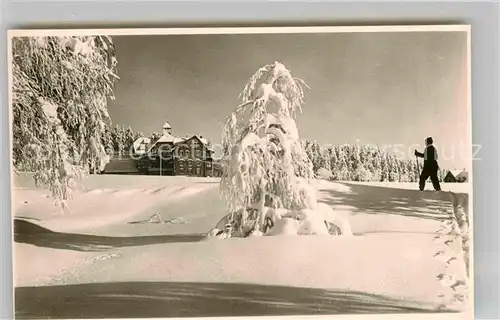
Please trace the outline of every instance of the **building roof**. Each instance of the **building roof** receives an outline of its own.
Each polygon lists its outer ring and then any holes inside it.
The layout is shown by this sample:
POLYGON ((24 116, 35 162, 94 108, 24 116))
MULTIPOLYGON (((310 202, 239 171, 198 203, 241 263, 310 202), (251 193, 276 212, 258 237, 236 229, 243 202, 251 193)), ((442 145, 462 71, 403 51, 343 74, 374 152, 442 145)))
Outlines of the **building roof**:
POLYGON ((456 178, 465 178, 463 179, 468 180, 468 172, 464 170, 465 171, 460 172, 457 176, 456 174, 456 178))
POLYGON ((171 143, 175 144, 183 141, 186 139, 178 137, 171 134, 165 133, 156 141, 155 140, 154 144, 149 148, 148 153, 156 144, 161 143, 171 143))
POLYGON ((195 137, 197 137, 203 144, 208 145, 208 140, 204 138, 201 136, 195 135, 195 137))
MULTIPOLYGON (((200 141, 208 148, 208 140, 200 136, 196 135, 190 136, 191 137, 187 136, 185 138, 179 137, 168 133, 164 133, 149 149, 148 152, 153 149, 154 146, 159 143, 172 143, 175 145, 194 138, 198 139, 200 141)), ((210 147, 209 149, 213 151, 210 147)))
POLYGON ((146 137, 143 137, 136 139, 133 144, 133 147, 135 151, 138 149, 141 144, 144 144, 149 145, 151 143, 151 139, 146 137))
POLYGON ((182 141, 178 141, 181 142, 191 140, 191 139, 196 138, 198 140, 206 147, 210 150, 213 151, 211 147, 209 147, 209 145, 208 140, 202 137, 203 136, 194 135, 188 138, 182 138, 182 141))
POLYGON ((165 122, 162 128, 165 129, 171 129, 172 128, 168 122, 165 122))
POLYGON ((167 133, 163 135, 156 141, 156 143, 163 142, 168 142, 175 143, 176 139, 178 139, 179 138, 175 136, 167 133))
POLYGON ((468 177, 468 173, 465 169, 459 170, 461 169, 456 169, 452 170, 447 171, 452 174, 455 178, 465 178, 467 181, 468 177))
POLYGON ((455 177, 456 177, 464 170, 460 170, 454 169, 453 170, 449 170, 449 174, 450 173, 455 177))
POLYGON ((179 137, 175 137, 174 140, 174 144, 176 144, 182 142, 186 140, 186 138, 179 137))

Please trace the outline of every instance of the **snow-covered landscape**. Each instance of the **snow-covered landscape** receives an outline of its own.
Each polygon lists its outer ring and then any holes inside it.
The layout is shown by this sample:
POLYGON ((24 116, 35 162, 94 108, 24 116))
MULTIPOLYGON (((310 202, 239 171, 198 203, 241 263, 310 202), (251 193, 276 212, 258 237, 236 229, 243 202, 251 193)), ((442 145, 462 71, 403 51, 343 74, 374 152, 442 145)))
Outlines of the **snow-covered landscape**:
POLYGON ((443 222, 451 218, 452 205, 448 191, 462 192, 466 184, 445 184, 442 192, 420 192, 397 183, 381 186, 370 184, 315 181, 319 201, 330 206, 351 222, 353 237, 317 236, 276 236, 221 240, 205 237, 205 233, 224 213, 226 209, 218 194, 218 179, 176 177, 90 176, 85 184, 87 188, 76 195, 70 207, 71 213, 62 215, 43 190, 34 190, 28 177, 20 176, 15 179, 14 202, 16 313, 19 318, 91 318, 268 315, 360 313, 405 313, 463 311, 468 304, 456 301, 469 290, 463 284, 453 288, 454 281, 465 280, 463 259, 460 255, 460 246, 444 245, 446 240, 439 230, 443 222), (439 279, 441 274, 454 276, 453 280, 439 279), (134 188, 126 187, 133 178, 134 188), (163 220, 151 219, 157 213, 163 220))

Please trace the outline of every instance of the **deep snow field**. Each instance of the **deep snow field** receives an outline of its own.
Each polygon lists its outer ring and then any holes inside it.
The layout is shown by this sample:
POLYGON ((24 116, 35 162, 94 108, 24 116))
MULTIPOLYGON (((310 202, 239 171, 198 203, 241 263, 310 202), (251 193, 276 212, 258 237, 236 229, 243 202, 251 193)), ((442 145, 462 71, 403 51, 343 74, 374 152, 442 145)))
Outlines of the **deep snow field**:
POLYGON ((468 289, 460 243, 450 240, 440 229, 452 214, 450 191, 466 194, 469 184, 443 184, 444 192, 418 191, 416 184, 390 183, 350 183, 315 181, 319 201, 329 205, 340 215, 348 219, 355 235, 351 237, 317 236, 273 236, 226 240, 206 238, 205 234, 227 212, 218 192, 218 179, 175 177, 102 175, 88 177, 83 190, 77 192, 69 203, 70 211, 63 214, 53 204, 44 190, 36 189, 28 176, 14 176, 13 208, 15 239, 14 271, 16 312, 18 318, 99 318, 287 315, 316 314, 458 312, 452 315, 460 318, 471 313, 467 300, 468 289))

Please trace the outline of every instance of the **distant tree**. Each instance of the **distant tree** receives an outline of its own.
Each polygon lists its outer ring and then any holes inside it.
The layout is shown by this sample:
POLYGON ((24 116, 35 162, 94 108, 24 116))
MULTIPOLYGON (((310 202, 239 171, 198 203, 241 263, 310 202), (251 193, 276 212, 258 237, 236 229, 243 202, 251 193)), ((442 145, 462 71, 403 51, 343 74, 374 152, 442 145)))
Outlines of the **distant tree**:
POLYGON ((126 137, 125 128, 121 125, 116 125, 113 129, 112 131, 112 135, 114 147, 114 151, 116 155, 121 155, 125 154, 126 145, 125 140, 126 142, 126 137))
POLYGON ((336 170, 334 174, 336 180, 345 181, 350 179, 350 175, 348 167, 346 150, 345 150, 344 146, 338 146, 337 149, 337 159, 338 163, 336 165, 336 170))
POLYGON ((136 132, 137 133, 134 133, 133 139, 134 143, 137 139, 141 138, 144 138, 145 136, 143 132, 136 132))
POLYGON ((155 143, 157 141, 161 138, 162 134, 155 132, 153 132, 149 137, 151 141, 151 143, 155 143))
POLYGON ((330 167, 331 169, 331 156, 329 150, 326 148, 322 148, 322 147, 318 145, 319 155, 319 164, 317 165, 318 169, 322 168, 330 172, 331 172, 330 167))
POLYGON ((114 146, 112 132, 110 127, 108 126, 106 126, 104 134, 103 133, 102 143, 105 147, 106 154, 111 157, 114 153, 114 146))
POLYGON ((330 167, 329 168, 333 175, 335 175, 337 162, 338 162, 337 155, 335 149, 335 147, 331 146, 330 145, 327 149, 327 153, 330 160, 329 163, 330 163, 330 167))
POLYGON ((129 155, 133 154, 133 144, 135 140, 134 137, 135 135, 133 131, 130 126, 125 130, 124 135, 124 145, 126 154, 129 155))
POLYGON ((363 165, 359 165, 357 169, 354 171, 352 176, 354 181, 360 181, 365 182, 372 181, 372 175, 370 171, 366 169, 363 165))
POLYGON ((91 36, 73 37, 17 37, 12 39, 12 59, 13 156, 15 168, 28 168, 34 172, 34 178, 37 185, 48 187, 54 199, 63 205, 71 196, 71 190, 81 182, 84 174, 103 168, 109 158, 106 153, 103 136, 110 120, 107 108, 107 99, 113 99, 113 86, 117 79, 115 51, 112 39, 107 36, 91 36))
POLYGON ((447 171, 446 169, 439 169, 438 173, 438 177, 440 182, 444 182, 444 178, 446 177, 447 171))

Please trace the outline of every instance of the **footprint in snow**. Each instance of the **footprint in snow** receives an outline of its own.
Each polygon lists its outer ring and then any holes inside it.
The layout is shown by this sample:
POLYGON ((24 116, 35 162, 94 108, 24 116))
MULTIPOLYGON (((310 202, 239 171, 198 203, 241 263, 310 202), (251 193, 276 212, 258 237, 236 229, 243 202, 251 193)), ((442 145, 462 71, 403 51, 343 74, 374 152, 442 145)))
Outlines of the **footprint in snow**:
POLYGON ((439 281, 440 282, 442 286, 449 287, 451 287, 456 281, 453 276, 445 275, 447 276, 443 276, 439 281))
MULTIPOLYGON (((454 257, 452 257, 448 256, 450 255, 441 254, 434 257, 434 258, 444 263, 451 264, 447 262, 454 257)), ((451 260, 451 261, 453 261, 453 259, 451 260)))
POLYGON ((457 302, 464 302, 466 297, 464 296, 466 295, 460 294, 455 294, 453 297, 453 301, 455 302, 459 301, 457 302))
POLYGON ((449 287, 455 291, 458 289, 456 288, 464 287, 466 286, 466 282, 463 280, 458 280, 449 287))
POLYGON ((432 256, 435 258, 436 258, 436 257, 444 255, 445 252, 442 250, 439 251, 432 256))
POLYGON ((120 254, 114 253, 110 254, 107 254, 98 256, 91 259, 91 262, 101 261, 103 260, 107 260, 112 258, 116 258, 120 256, 120 254))
POLYGON ((454 243, 454 240, 446 240, 444 243, 445 245, 450 246, 454 243))
POLYGON ((443 273, 442 273, 437 276, 436 277, 437 279, 442 280, 447 276, 443 273))

